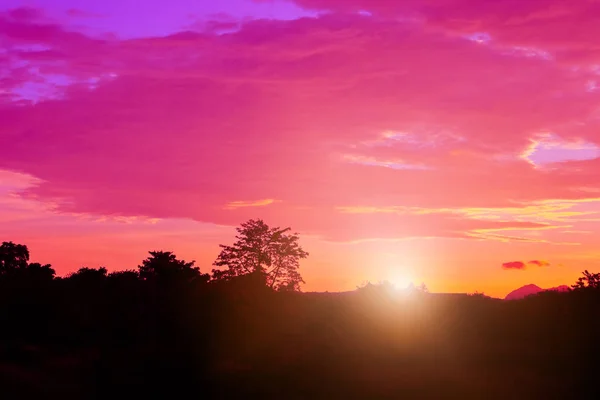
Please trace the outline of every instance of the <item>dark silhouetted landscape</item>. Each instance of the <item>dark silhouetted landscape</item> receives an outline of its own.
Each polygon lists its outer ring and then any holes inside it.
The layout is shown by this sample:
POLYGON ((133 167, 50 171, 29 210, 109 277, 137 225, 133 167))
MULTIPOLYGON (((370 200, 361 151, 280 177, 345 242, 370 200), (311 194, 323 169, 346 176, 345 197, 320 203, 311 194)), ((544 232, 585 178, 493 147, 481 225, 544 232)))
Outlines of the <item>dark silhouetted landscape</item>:
POLYGON ((141 398, 181 398, 334 399, 393 399, 410 398, 503 399, 598 398, 600 315, 600 275, 586 271, 571 289, 540 291, 519 300, 505 301, 480 294, 430 294, 425 287, 398 289, 389 283, 365 284, 348 293, 301 293, 299 260, 309 256, 289 229, 271 228, 260 220, 250 220, 238 228, 237 241, 223 248, 210 274, 169 252, 152 250, 137 268, 112 273, 103 268, 83 268, 64 277, 57 277, 52 266, 31 262, 27 246, 5 241, 0 247, 0 388, 3 398, 39 398, 76 399, 120 397, 141 398))

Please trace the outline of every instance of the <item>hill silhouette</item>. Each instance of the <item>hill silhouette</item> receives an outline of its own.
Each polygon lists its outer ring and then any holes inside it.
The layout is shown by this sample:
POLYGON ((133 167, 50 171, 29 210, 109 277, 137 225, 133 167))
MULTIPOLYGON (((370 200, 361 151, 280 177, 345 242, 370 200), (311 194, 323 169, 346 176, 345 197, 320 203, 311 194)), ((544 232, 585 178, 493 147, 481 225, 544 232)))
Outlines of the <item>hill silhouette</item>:
POLYGON ((543 289, 533 284, 528 284, 517 289, 509 293, 505 298, 505 300, 513 300, 522 299, 528 296, 537 294, 541 292, 548 291, 553 291, 564 292, 569 290, 569 286, 563 285, 547 289, 543 289))

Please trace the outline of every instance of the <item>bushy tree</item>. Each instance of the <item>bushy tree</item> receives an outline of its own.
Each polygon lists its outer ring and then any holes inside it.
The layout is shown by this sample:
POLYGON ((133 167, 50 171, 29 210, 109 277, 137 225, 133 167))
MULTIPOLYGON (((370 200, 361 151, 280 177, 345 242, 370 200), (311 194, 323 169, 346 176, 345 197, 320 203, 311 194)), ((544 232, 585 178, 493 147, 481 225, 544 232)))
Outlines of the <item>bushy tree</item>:
POLYGON ((264 221, 251 219, 237 228, 236 242, 231 246, 219 245, 223 249, 214 263, 215 267, 222 267, 226 269, 213 269, 213 280, 227 280, 239 276, 255 273, 263 276, 266 283, 271 288, 282 291, 300 291, 300 284, 304 282, 298 270, 300 260, 308 257, 308 253, 298 244, 299 236, 295 233, 289 233, 292 228, 269 227, 264 221))
POLYGON ((29 257, 29 252, 27 246, 10 242, 3 242, 0 246, 0 276, 10 274, 17 269, 24 268, 28 265, 29 257))
POLYGON ((50 264, 29 263, 29 251, 26 245, 16 244, 12 242, 3 242, 0 246, 0 277, 12 280, 17 279, 21 281, 42 282, 52 281, 56 273, 50 264))
POLYGON ((24 278, 32 281, 39 282, 48 282, 53 280, 55 276, 55 271, 50 264, 29 263, 26 268, 22 270, 22 274, 24 278))
POLYGON ((199 268, 194 265, 196 261, 187 262, 183 260, 178 260, 173 252, 157 251, 151 251, 149 256, 138 268, 140 280, 164 283, 171 282, 190 282, 195 280, 202 281, 207 281, 210 277, 206 274, 201 274, 199 268))
POLYGON ((589 271, 585 270, 582 277, 578 278, 578 280, 575 284, 571 286, 573 289, 594 288, 600 288, 600 273, 590 273, 589 271))

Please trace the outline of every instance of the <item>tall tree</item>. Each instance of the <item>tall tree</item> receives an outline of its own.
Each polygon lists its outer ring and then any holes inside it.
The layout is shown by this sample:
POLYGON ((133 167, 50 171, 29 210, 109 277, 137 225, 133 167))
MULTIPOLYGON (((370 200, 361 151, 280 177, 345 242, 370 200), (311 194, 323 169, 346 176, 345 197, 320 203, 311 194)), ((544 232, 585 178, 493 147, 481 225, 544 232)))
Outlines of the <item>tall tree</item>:
POLYGON ((251 219, 237 228, 236 242, 231 246, 219 245, 223 249, 214 263, 215 267, 225 267, 225 269, 213 269, 213 278, 217 280, 224 280, 243 275, 254 273, 263 275, 267 285, 275 290, 283 290, 300 291, 300 284, 304 282, 298 270, 300 260, 306 258, 309 254, 298 244, 299 238, 298 233, 289 233, 291 228, 270 227, 262 220, 251 219))

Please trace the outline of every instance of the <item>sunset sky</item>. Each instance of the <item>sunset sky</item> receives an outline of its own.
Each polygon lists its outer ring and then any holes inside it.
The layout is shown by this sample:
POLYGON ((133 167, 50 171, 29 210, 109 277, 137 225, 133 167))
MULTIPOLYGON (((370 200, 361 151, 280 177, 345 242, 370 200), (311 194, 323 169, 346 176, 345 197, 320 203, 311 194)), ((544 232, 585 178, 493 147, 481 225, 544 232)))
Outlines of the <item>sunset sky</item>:
POLYGON ((82 266, 105 266, 110 270, 135 268, 150 250, 173 250, 180 258, 195 259, 203 272, 210 272, 221 243, 232 243, 236 226, 250 218, 262 218, 271 225, 290 226, 301 234, 301 243, 311 256, 301 264, 305 291, 348 291, 365 281, 424 282, 434 292, 480 292, 499 297, 529 282, 544 288, 573 283, 584 269, 600 271, 600 2, 595 0, 482 1, 478 0, 177 0, 140 2, 136 0, 2 0, 0 8, 0 240, 28 244, 33 260, 52 264, 61 276, 82 266))

